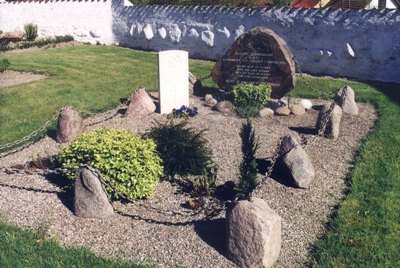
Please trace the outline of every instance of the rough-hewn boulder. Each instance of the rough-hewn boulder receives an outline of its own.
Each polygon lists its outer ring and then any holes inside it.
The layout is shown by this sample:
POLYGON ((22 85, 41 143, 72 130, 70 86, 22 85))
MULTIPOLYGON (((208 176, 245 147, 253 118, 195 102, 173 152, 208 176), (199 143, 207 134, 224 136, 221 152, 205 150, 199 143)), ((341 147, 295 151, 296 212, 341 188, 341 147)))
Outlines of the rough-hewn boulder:
POLYGON ((196 94, 200 92, 202 88, 202 84, 200 80, 198 80, 190 71, 189 73, 189 93, 192 94, 196 94))
POLYGON ((305 114, 305 110, 304 106, 300 103, 296 104, 293 104, 289 105, 289 110, 290 110, 292 114, 297 115, 301 115, 305 114))
POLYGON ((240 201, 232 208, 227 210, 227 247, 228 257, 240 267, 246 267, 250 268, 259 267, 272 267, 278 258, 281 247, 281 217, 273 210, 272 210, 264 200, 253 197, 251 201, 245 200, 240 201))
POLYGON ((0 35, 0 43, 1 43, 7 44, 13 42, 18 42, 22 41, 24 34, 23 32, 19 31, 16 31, 12 32, 6 32, 0 35))
POLYGON ((74 214, 79 217, 88 218, 104 218, 110 216, 114 214, 113 208, 108 199, 106 194, 103 189, 100 181, 98 177, 87 167, 81 167, 76 178, 75 183, 74 210, 74 214))
POLYGON ((327 104, 323 106, 324 107, 320 110, 319 115, 317 121, 316 130, 319 131, 319 129, 323 126, 323 122, 327 121, 326 127, 324 133, 325 136, 332 139, 337 139, 339 136, 340 130, 340 126, 342 115, 342 110, 336 103, 333 109, 329 114, 330 104, 327 104))
POLYGON ((277 115, 284 116, 288 116, 290 114, 290 110, 289 110, 288 106, 285 105, 285 106, 280 107, 275 110, 275 114, 277 115))
POLYGON ((235 41, 231 47, 214 66, 212 73, 213 80, 217 83, 219 87, 225 90, 231 90, 233 86, 241 82, 257 83, 264 82, 270 84, 272 88, 271 96, 274 98, 281 98, 294 87, 296 82, 295 75, 295 64, 293 60, 293 56, 284 40, 271 30, 265 27, 257 27, 243 34, 235 41))
POLYGON ((146 91, 145 88, 139 87, 135 92, 132 97, 127 109, 126 114, 131 115, 147 115, 152 113, 156 111, 156 106, 153 101, 152 99, 146 91))
POLYGON ((335 100, 337 104, 341 107, 343 112, 346 113, 353 115, 358 115, 359 109, 355 101, 355 94, 353 89, 349 86, 345 85, 346 86, 341 87, 337 93, 334 100, 335 100))
POLYGON ((231 101, 222 101, 220 103, 219 101, 215 107, 216 110, 226 115, 233 115, 235 112, 235 108, 231 101))
POLYGON ((309 186, 315 177, 315 171, 313 166, 306 152, 292 135, 288 135, 283 138, 280 149, 280 159, 278 160, 280 163, 280 167, 284 170, 281 170, 284 177, 283 179, 289 184, 294 184, 294 186, 301 188, 309 188, 309 186))
POLYGON ((60 143, 66 143, 71 141, 75 139, 79 134, 83 132, 84 129, 83 120, 79 114, 79 112, 69 107, 62 109, 59 115, 57 125, 57 130, 56 141, 60 143))

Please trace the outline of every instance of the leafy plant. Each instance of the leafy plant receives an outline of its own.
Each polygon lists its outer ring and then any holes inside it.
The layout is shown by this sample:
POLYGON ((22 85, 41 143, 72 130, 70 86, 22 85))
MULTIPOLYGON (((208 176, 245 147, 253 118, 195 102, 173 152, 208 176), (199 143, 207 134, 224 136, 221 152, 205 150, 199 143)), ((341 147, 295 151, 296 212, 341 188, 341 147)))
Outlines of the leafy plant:
POLYGON ((79 164, 87 164, 99 170, 106 182, 110 182, 105 186, 107 191, 113 198, 118 198, 124 195, 130 198, 141 198, 146 197, 153 193, 159 177, 163 174, 162 162, 156 151, 156 145, 153 140, 143 138, 137 134, 121 129, 103 128, 81 134, 80 136, 67 147, 63 148, 59 156, 59 161, 64 169, 69 170, 64 174, 74 181, 79 164))
POLYGON ((216 188, 217 169, 214 165, 214 167, 209 167, 205 170, 204 171, 202 175, 196 176, 191 180, 192 186, 196 195, 201 196, 211 195, 215 192, 216 188))
POLYGON ((234 103, 240 116, 247 117, 252 117, 257 115, 260 109, 260 107, 267 104, 270 98, 271 92, 271 86, 267 84, 263 83, 256 85, 249 83, 238 83, 232 90, 233 97, 234 103))
POLYGON ((160 157, 161 155, 165 175, 173 180, 177 174, 178 175, 184 177, 191 175, 204 175, 204 171, 213 165, 212 156, 211 152, 206 145, 207 143, 203 136, 204 131, 196 132, 192 129, 186 127, 187 122, 182 122, 175 124, 171 121, 168 123, 162 124, 157 122, 157 126, 154 127, 149 131, 148 136, 155 140, 160 157))
POLYGON ((177 109, 173 109, 172 113, 172 117, 181 118, 185 118, 192 117, 198 114, 198 109, 199 108, 195 107, 193 109, 184 105, 182 105, 181 108, 177 109))
POLYGON ((30 23, 24 25, 24 35, 26 39, 26 40, 30 41, 34 41, 35 40, 37 36, 37 32, 38 28, 37 25, 30 23))
POLYGON ((247 122, 243 124, 241 128, 240 135, 242 142, 242 150, 243 158, 240 167, 240 177, 238 187, 238 192, 239 196, 243 197, 247 197, 252 190, 256 187, 258 183, 257 178, 257 173, 256 152, 259 147, 259 144, 255 137, 255 132, 252 125, 251 121, 247 119, 247 122))
POLYGON ((11 64, 10 63, 8 59, 4 58, 3 57, 0 61, 0 73, 1 73, 8 69, 11 64))

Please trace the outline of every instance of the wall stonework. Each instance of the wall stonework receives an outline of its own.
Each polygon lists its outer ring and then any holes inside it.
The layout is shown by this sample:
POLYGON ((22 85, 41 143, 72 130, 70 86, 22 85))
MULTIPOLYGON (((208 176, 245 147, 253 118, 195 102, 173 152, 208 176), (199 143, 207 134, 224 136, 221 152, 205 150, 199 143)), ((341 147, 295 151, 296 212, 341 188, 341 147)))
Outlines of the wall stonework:
POLYGON ((24 24, 33 23, 38 25, 38 33, 39 37, 44 37, 60 35, 73 35, 76 41, 94 43, 98 42, 108 44, 114 43, 112 28, 112 19, 111 0, 79 1, 73 1, 69 0, 65 1, 58 0, 52 1, 33 1, 0 2, 0 30, 5 31, 23 30, 24 24))
POLYGON ((79 41, 110 44, 114 43, 123 46, 152 50, 182 49, 188 51, 191 57, 216 60, 225 52, 239 35, 257 26, 264 26, 273 30, 285 40, 300 66, 302 71, 309 73, 348 77, 364 80, 376 80, 394 82, 400 82, 398 67, 400 63, 400 35, 396 34, 400 26, 400 10, 353 10, 272 8, 243 8, 152 6, 141 7, 129 5, 123 0, 95 1, 53 1, 0 3, 0 30, 11 31, 17 28, 22 29, 24 23, 32 22, 38 24, 40 35, 56 35, 71 34, 79 41))

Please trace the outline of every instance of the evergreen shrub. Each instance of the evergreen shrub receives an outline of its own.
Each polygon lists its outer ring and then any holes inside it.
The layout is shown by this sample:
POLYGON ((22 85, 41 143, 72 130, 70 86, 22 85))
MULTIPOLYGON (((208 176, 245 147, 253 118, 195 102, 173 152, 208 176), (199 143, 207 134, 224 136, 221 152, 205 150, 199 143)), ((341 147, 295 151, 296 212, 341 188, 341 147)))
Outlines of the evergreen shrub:
POLYGON ((37 36, 37 32, 38 28, 37 25, 30 23, 24 25, 24 35, 26 39, 26 40, 30 41, 34 41, 35 40, 37 36))
POLYGON ((0 73, 1 73, 8 69, 10 65, 10 63, 8 59, 7 58, 3 58, 1 59, 0 60, 0 73))

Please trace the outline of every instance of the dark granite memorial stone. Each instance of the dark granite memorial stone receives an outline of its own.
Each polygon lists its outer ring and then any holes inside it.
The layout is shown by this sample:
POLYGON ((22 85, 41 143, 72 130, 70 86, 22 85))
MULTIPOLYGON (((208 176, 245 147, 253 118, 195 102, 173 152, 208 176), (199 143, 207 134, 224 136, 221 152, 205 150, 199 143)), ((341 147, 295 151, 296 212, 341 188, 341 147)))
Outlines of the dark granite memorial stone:
POLYGON ((272 88, 271 98, 281 98, 293 88, 296 82, 295 75, 295 66, 292 55, 285 41, 271 30, 264 27, 256 27, 250 31, 241 35, 233 44, 229 50, 225 54, 216 64, 213 69, 212 74, 213 79, 223 90, 231 90, 233 86, 241 82, 247 82, 257 84, 264 82, 270 84, 272 88))

